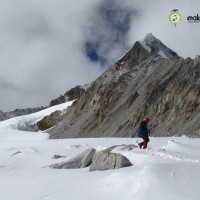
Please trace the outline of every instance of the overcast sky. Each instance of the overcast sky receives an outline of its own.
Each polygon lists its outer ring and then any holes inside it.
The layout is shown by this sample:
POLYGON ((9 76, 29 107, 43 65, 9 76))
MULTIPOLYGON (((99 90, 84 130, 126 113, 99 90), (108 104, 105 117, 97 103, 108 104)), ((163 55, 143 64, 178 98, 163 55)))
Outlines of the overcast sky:
POLYGON ((200 14, 200 0, 170 0, 166 1, 156 0, 140 1, 142 0, 78 0, 80 1, 69 0, 0 0, 0 106, 0 110, 7 111, 18 108, 35 107, 44 105, 48 105, 51 99, 63 94, 69 89, 79 84, 83 85, 92 81, 97 77, 112 63, 116 61, 133 45, 136 40, 142 40, 146 34, 151 32, 164 43, 183 57, 195 57, 195 55, 200 54, 200 23, 192 24, 187 22, 186 16, 200 14), (181 24, 176 27, 169 23, 168 19, 171 9, 179 9, 183 16, 183 20, 181 24))

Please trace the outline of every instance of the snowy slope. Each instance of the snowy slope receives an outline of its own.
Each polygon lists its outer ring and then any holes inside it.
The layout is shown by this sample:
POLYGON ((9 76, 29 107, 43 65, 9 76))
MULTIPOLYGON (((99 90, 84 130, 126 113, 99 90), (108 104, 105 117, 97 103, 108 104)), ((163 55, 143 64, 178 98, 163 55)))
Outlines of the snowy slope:
POLYGON ((58 111, 62 111, 71 106, 74 101, 69 101, 71 102, 68 102, 54 106, 51 107, 35 113, 27 115, 17 117, 6 120, 1 122, 0 125, 0 129, 12 129, 16 130, 19 125, 26 125, 26 123, 29 124, 33 124, 40 120, 41 119, 45 116, 47 116, 54 112, 58 110, 58 111))
POLYGON ((132 199, 143 200, 198 200, 200 193, 199 187, 200 183, 200 139, 192 139, 185 137, 175 138, 177 137, 165 138, 150 138, 150 143, 148 149, 144 150, 137 148, 131 150, 118 148, 113 151, 119 152, 128 157, 134 166, 117 170, 113 170, 101 172, 89 172, 88 168, 84 169, 66 170, 58 170, 45 167, 51 164, 67 160, 80 153, 86 149, 92 147, 101 150, 112 145, 121 144, 137 144, 141 139, 123 138, 74 139, 52 140, 47 140, 47 135, 42 133, 36 133, 22 132, 15 130, 10 130, 0 129, 0 192, 2 200, 79 200, 83 199, 92 200, 134 200, 132 199), (50 159, 55 154, 66 156, 66 158, 62 158, 58 160, 50 159))

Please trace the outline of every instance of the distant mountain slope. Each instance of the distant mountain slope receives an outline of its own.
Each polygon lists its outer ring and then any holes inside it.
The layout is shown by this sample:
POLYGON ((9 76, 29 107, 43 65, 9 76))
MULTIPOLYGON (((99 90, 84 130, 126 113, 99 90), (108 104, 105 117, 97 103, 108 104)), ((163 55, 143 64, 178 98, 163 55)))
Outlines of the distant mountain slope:
POLYGON ((48 116, 53 113, 57 111, 59 111, 64 114, 65 110, 70 106, 72 105, 73 101, 71 101, 65 103, 47 108, 41 111, 26 115, 16 117, 0 122, 0 129, 3 130, 14 130, 33 131, 38 131, 37 122, 38 122, 46 116, 48 116))
POLYGON ((27 115, 35 113, 39 111, 41 111, 50 107, 57 105, 74 100, 79 98, 86 90, 88 86, 89 85, 79 86, 79 85, 75 87, 70 89, 71 90, 66 91, 64 95, 60 95, 60 97, 54 99, 50 102, 48 107, 43 107, 43 106, 35 108, 16 109, 14 111, 4 112, 0 110, 0 121, 2 121, 16 117, 20 116, 27 115))
POLYGON ((17 109, 13 111, 8 112, 4 112, 0 110, 0 121, 6 120, 12 118, 19 116, 21 116, 34 113, 44 109, 47 107, 39 107, 37 108, 31 108, 21 109, 17 109))
POLYGON ((64 119, 56 126, 49 131, 52 138, 89 137, 98 137, 109 136, 126 137, 136 134, 138 124, 147 114, 151 119, 151 125, 152 135, 157 136, 177 135, 182 134, 199 136, 200 126, 200 111, 200 66, 199 57, 193 60, 189 58, 185 59, 179 57, 178 54, 167 47, 159 40, 149 33, 144 40, 136 42, 130 50, 117 62, 113 65, 95 81, 92 84, 87 90, 73 105, 64 119))

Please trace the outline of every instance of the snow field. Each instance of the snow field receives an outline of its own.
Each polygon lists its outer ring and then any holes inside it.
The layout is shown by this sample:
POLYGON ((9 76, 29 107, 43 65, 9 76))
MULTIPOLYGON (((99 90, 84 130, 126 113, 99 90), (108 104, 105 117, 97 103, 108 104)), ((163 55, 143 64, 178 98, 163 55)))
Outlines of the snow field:
POLYGON ((89 169, 59 170, 47 168, 49 165, 69 159, 82 152, 88 148, 93 147, 99 150, 113 145, 122 144, 136 144, 140 139, 124 138, 72 139, 56 140, 50 140, 38 138, 33 140, 31 135, 29 139, 27 132, 27 139, 19 140, 0 140, 0 186, 1 198, 5 200, 50 200, 57 199, 62 200, 66 199, 73 200, 78 200, 84 198, 91 200, 113 199, 117 200, 123 199, 127 200, 135 198, 141 200, 152 199, 161 200, 159 199, 197 200, 200 194, 199 190, 200 178, 199 171, 200 167, 199 162, 192 162, 192 160, 199 160, 200 139, 178 138, 152 138, 147 150, 143 150, 135 147, 131 150, 117 148, 112 151, 121 153, 129 158, 134 165, 133 167, 126 168, 101 172, 89 172, 89 169), (67 157, 55 160, 50 157, 57 154, 67 157), (156 154, 156 152, 162 152, 163 148, 168 157, 161 154, 156 154), (180 160, 175 159, 178 155, 180 160), (193 147, 190 152, 190 146, 193 147))
MULTIPOLYGON (((150 142, 148 148, 144 150, 137 147, 141 139, 135 138, 103 138, 48 140, 48 134, 41 132, 36 133, 19 131, 14 128, 20 123, 27 121, 30 123, 46 115, 48 110, 45 111, 0 122, 0 192, 2 200, 80 200, 84 199, 91 200, 157 200, 199 200, 200 192, 199 188, 200 184, 200 139, 193 139, 186 137, 150 138, 150 142), (89 172, 89 168, 81 169, 60 170, 48 168, 49 165, 67 160, 79 154, 85 150, 92 147, 99 151, 111 146, 122 144, 133 145, 133 148, 119 146, 113 150, 126 156, 132 162, 134 166, 122 169, 99 172, 89 172), (52 156, 57 154, 65 157, 58 159, 52 159, 52 156)), ((66 104, 56 108, 62 110, 66 108, 70 104, 66 104)))

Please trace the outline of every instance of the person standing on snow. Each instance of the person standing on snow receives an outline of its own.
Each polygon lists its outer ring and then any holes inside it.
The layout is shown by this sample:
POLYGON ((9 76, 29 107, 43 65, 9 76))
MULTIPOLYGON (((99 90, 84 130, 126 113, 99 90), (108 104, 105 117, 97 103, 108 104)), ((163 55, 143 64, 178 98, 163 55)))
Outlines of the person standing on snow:
POLYGON ((149 123, 150 119, 149 117, 145 117, 145 118, 144 120, 140 122, 139 128, 138 137, 143 138, 143 142, 142 142, 138 144, 141 150, 142 146, 144 150, 145 149, 147 148, 147 144, 149 141, 149 132, 150 132, 147 127, 148 123, 149 123))

